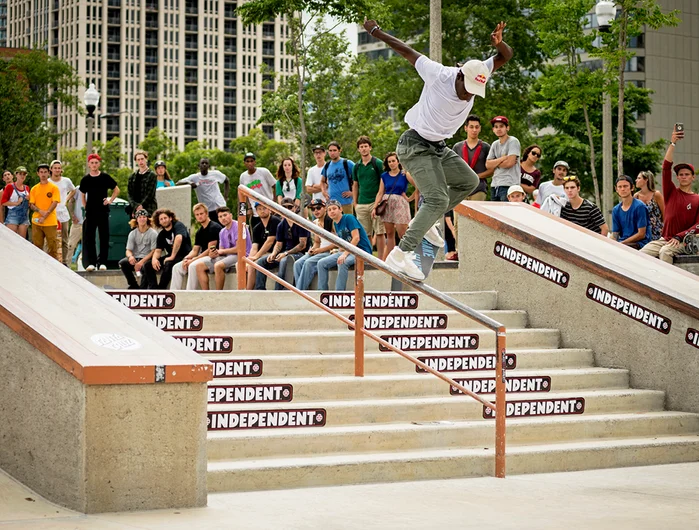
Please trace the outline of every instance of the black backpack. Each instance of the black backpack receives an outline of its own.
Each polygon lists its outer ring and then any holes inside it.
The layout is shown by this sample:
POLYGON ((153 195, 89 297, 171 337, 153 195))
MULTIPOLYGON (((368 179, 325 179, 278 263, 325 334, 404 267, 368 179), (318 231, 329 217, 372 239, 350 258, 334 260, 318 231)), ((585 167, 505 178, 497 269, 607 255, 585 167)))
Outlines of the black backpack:
MULTIPOLYGON (((381 172, 378 166, 376 157, 372 156, 371 159, 371 164, 379 180, 381 179, 381 172)), ((358 163, 354 165, 353 170, 353 176, 354 180, 358 182, 357 173, 358 163)))
MULTIPOLYGON (((344 170, 346 174, 348 181, 349 190, 352 191, 352 176, 349 169, 349 165, 347 159, 343 158, 343 162, 344 170)), ((327 178, 327 170, 331 162, 331 161, 325 163, 321 174, 327 178)))

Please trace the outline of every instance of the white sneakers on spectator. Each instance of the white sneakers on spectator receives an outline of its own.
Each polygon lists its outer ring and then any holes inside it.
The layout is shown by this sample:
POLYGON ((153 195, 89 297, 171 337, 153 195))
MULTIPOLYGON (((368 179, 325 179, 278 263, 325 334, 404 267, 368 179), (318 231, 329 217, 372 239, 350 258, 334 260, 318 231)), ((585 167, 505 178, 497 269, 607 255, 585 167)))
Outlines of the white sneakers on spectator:
MULTIPOLYGON (((444 241, 439 231, 437 223, 435 223, 428 231, 423 237, 432 244, 441 248, 444 247, 444 241)), ((411 225, 415 218, 410 221, 409 226, 411 225)))
POLYGON ((99 266, 99 270, 102 271, 106 271, 107 269, 106 265, 102 264, 100 265, 99 266))
POLYGON ((425 279, 425 276, 415 263, 415 252, 403 252, 397 245, 386 258, 386 263, 410 278, 417 281, 421 281, 425 279))
POLYGON ((91 272, 96 270, 96 267, 93 265, 88 265, 85 270, 91 272))

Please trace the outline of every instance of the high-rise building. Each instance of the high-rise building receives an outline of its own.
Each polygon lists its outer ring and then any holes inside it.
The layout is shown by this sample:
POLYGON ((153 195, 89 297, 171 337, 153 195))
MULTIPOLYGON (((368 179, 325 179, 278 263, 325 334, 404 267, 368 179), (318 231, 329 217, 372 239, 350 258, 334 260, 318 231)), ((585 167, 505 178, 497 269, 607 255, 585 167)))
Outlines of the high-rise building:
MULTIPOLYGON (((233 138, 247 134, 259 119, 262 93, 274 88, 272 76, 260 74, 262 64, 283 76, 292 73, 292 57, 285 52, 290 30, 284 16, 258 25, 243 25, 236 15, 236 1, 215 0, 0 0, 0 22, 3 4, 7 4, 7 47, 39 47, 71 64, 86 83, 94 82, 101 96, 97 114, 95 138, 104 142, 119 135, 127 153, 131 153, 132 136, 139 143, 151 128, 158 127, 174 140, 180 149, 193 140, 206 141, 210 147, 226 149, 233 138)), ((57 107, 46 110, 59 132, 65 132, 59 148, 80 148, 86 141, 86 120, 73 110, 57 107)), ((263 130, 271 137, 279 137, 272 125, 263 125, 263 130)), ((78 95, 81 101, 84 88, 78 95)))

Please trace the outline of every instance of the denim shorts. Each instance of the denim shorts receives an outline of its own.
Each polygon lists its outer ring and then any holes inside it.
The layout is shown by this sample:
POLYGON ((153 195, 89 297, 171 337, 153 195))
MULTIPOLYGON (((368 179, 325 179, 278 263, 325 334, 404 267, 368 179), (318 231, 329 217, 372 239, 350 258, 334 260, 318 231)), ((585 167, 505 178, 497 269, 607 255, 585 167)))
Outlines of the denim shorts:
POLYGON ((14 208, 8 209, 4 225, 29 225, 28 213, 27 209, 20 206, 14 208))

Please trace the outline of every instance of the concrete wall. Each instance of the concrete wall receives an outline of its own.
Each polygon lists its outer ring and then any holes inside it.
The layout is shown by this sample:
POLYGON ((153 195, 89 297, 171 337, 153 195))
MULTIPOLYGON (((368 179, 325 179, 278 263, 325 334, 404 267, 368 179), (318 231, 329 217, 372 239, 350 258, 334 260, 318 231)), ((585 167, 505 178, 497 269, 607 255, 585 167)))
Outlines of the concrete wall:
POLYGON ((170 187, 156 189, 156 199, 158 208, 167 208, 171 210, 175 213, 178 220, 184 223, 187 228, 191 230, 192 214, 192 188, 188 185, 170 187))
POLYGON ((699 321, 640 292, 620 285, 571 262, 554 256, 534 245, 528 244, 462 215, 460 222, 459 249, 469 248, 469 252, 460 252, 459 291, 498 289, 498 309, 524 309, 528 311, 530 326, 540 328, 555 328, 560 330, 563 346, 593 348, 598 366, 630 369, 632 387, 666 391, 668 409, 699 413, 699 349, 686 343, 685 336, 688 326, 699 330, 699 321), (666 335, 630 318, 587 298, 586 294, 589 282, 637 303, 670 319, 672 323, 670 333, 666 335), (494 255, 495 241, 500 241, 545 263, 561 269, 570 275, 569 285, 565 288, 494 255))
POLYGON ((110 385, 86 386, 0 322, 0 343, 4 346, 0 361, 0 467, 27 486, 53 502, 83 513, 200 506, 206 505, 206 383, 140 385, 110 385))

